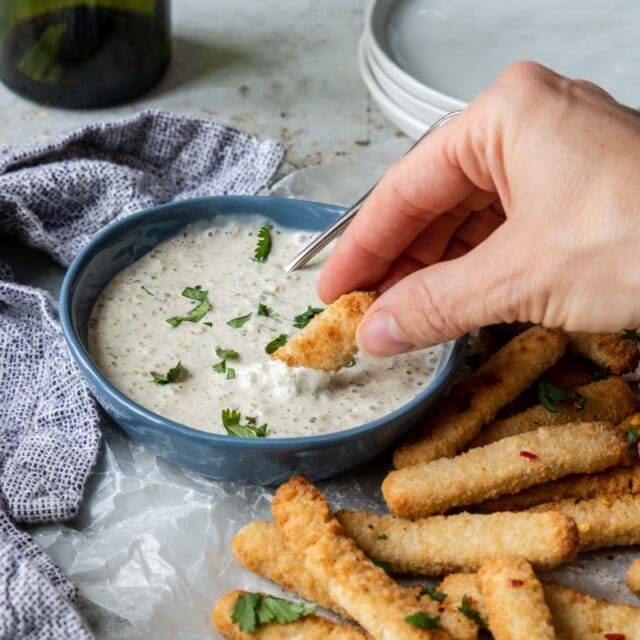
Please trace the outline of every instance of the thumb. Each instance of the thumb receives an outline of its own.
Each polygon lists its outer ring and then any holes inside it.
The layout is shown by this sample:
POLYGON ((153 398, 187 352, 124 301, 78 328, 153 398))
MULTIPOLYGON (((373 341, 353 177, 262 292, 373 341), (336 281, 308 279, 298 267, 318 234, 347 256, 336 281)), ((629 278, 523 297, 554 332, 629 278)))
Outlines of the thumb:
POLYGON ((357 339, 360 350, 375 356, 388 356, 428 347, 461 336, 474 329, 496 323, 532 319, 519 317, 521 310, 531 308, 529 302, 531 286, 527 263, 532 264, 522 254, 504 250, 504 242, 497 243, 493 238, 501 233, 499 229, 480 245, 460 258, 435 264, 415 272, 399 281, 380 296, 368 311, 358 329, 357 339))

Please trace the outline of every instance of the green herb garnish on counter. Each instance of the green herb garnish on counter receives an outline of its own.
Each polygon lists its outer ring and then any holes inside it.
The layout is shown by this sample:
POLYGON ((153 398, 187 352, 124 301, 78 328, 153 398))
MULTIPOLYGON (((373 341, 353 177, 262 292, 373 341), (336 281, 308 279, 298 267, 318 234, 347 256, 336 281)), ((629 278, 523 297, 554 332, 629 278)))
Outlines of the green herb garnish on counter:
POLYGON ((184 321, 197 322, 203 318, 212 308, 212 306, 209 300, 207 291, 202 290, 199 285, 194 287, 188 287, 183 290, 181 295, 190 299, 198 301, 199 304, 190 310, 186 315, 170 317, 166 320, 172 327, 176 327, 184 321))

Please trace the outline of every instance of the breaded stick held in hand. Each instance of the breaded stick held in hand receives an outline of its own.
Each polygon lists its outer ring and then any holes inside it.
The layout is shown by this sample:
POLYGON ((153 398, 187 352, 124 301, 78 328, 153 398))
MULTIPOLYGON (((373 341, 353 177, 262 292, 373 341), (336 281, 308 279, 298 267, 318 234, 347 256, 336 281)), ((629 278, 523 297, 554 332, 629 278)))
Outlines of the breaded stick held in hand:
POLYGON ((484 563, 477 574, 480 590, 483 596, 489 629, 496 640, 555 640, 556 636, 552 622, 551 614, 545 602, 543 589, 530 564, 522 558, 511 556, 500 556, 484 563))
MULTIPOLYGON (((238 561, 248 569, 275 582, 285 588, 293 591, 306 600, 313 602, 348 619, 350 616, 330 598, 326 590, 312 578, 300 560, 285 545, 274 523, 257 521, 248 524, 237 533, 233 540, 233 552, 238 561)), ((476 640, 475 629, 468 624, 468 620, 458 609, 457 605, 449 604, 449 600, 434 599, 427 594, 420 598, 419 608, 433 617, 439 617, 442 629, 451 635, 454 640, 476 640)), ((418 587, 417 594, 422 589, 418 587)))
POLYGON ((414 615, 420 612, 419 602, 414 592, 399 585, 381 568, 372 563, 346 534, 343 528, 333 515, 323 495, 304 477, 295 476, 277 490, 272 506, 275 523, 287 546, 303 562, 306 569, 328 594, 331 600, 340 606, 376 640, 446 639, 451 637, 445 632, 422 628, 414 623, 414 615))
POLYGON ((575 473, 592 473, 627 462, 629 453, 626 440, 619 429, 607 423, 584 423, 540 428, 534 431, 500 440, 485 447, 472 449, 461 455, 390 472, 382 484, 383 495, 390 509, 398 515, 415 518, 445 512, 451 509, 472 504, 575 473))
POLYGON ((498 513, 486 515, 464 513, 450 516, 436 516, 415 520, 409 520, 390 515, 379 516, 361 511, 340 511, 337 516, 347 533, 369 557, 390 564, 395 573, 438 576, 456 571, 476 571, 486 559, 499 554, 520 554, 540 570, 549 570, 576 557, 578 546, 578 533, 575 522, 565 514, 548 512, 545 518, 533 518, 531 513, 498 513))
POLYGON ((279 360, 291 367, 303 367, 328 371, 335 371, 349 363, 357 352, 356 339, 356 330, 365 313, 375 299, 376 293, 359 291, 343 295, 316 316, 284 345, 271 354, 271 358, 279 360))
POLYGON ((572 517, 576 522, 579 534, 579 552, 619 546, 628 546, 640 544, 640 494, 632 496, 603 496, 589 500, 565 500, 539 505, 533 508, 528 512, 540 512, 546 510, 558 511, 572 517))
POLYGON ((516 494, 504 496, 475 505, 471 508, 475 512, 488 513, 499 511, 513 511, 525 509, 543 503, 572 498, 587 499, 605 496, 631 495, 640 493, 640 463, 630 467, 617 468, 594 474, 584 474, 571 476, 555 481, 532 487, 516 494))
POLYGON ((416 442, 406 444, 395 451, 393 462, 397 469, 455 455, 480 433, 481 428, 494 420, 498 411, 516 398, 547 369, 560 359, 566 349, 566 338, 562 332, 541 327, 533 327, 514 338, 467 379, 454 387, 432 418, 428 419, 416 442))
POLYGON ((615 374, 619 374, 631 372, 637 367, 640 357, 635 339, 623 339, 622 334, 612 333, 567 332, 569 347, 572 352, 587 358, 599 366, 610 371, 615 374))
POLYGON ((570 403, 558 404, 555 412, 548 411, 543 405, 537 405, 519 413, 494 422, 481 432, 479 436, 470 443, 470 448, 486 445, 503 438, 533 430, 541 426, 548 426, 579 422, 587 422, 602 421, 617 424, 638 409, 638 400, 625 380, 616 375, 575 389, 585 400, 584 406, 575 405, 570 403))
POLYGON ((629 588, 632 591, 640 598, 640 559, 637 559, 630 565, 627 571, 626 581, 629 588))
POLYGON ((295 621, 284 624, 273 622, 259 626, 252 632, 242 631, 239 622, 234 622, 233 617, 234 606, 239 597, 249 595, 245 592, 238 590, 226 594, 217 601, 211 615, 212 622, 216 629, 226 638, 230 640, 281 640, 294 638, 298 640, 370 640, 369 636, 361 630, 351 625, 341 623, 313 614, 301 618, 295 621))

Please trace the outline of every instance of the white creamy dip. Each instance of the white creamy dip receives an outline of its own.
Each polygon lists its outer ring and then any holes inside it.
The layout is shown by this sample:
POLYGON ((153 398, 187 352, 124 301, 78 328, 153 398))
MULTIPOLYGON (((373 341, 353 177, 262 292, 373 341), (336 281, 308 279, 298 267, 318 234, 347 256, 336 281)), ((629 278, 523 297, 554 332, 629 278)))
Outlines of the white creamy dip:
POLYGON ((310 234, 272 227, 272 250, 265 263, 253 260, 258 231, 265 221, 257 217, 219 218, 211 228, 191 227, 178 236, 162 244, 118 274, 102 292, 93 309, 89 326, 89 349, 94 362, 114 386, 141 405, 165 417, 204 431, 226 435, 221 418, 222 409, 233 409, 256 419, 258 426, 267 422, 267 437, 307 436, 344 430, 382 416, 408 402, 430 382, 443 354, 440 347, 387 359, 372 359, 358 353, 354 365, 333 374, 288 366, 267 356, 264 346, 282 333, 290 336, 299 330, 293 326, 294 317, 313 307, 323 307, 315 292, 321 259, 292 274, 285 273, 282 266, 310 240, 310 234), (199 303, 180 294, 187 287, 198 287, 207 292, 212 309, 196 322, 185 321, 173 328, 166 319, 184 315, 199 303), (235 350, 240 356, 226 361, 226 368, 234 369, 235 379, 212 369, 222 359, 215 354, 216 347, 235 350), (166 373, 180 361, 184 369, 178 381, 162 385, 152 381, 151 372, 166 373), (228 326, 227 321, 251 313, 251 317, 239 328, 228 326), (276 314, 275 318, 257 314, 260 302, 276 314))

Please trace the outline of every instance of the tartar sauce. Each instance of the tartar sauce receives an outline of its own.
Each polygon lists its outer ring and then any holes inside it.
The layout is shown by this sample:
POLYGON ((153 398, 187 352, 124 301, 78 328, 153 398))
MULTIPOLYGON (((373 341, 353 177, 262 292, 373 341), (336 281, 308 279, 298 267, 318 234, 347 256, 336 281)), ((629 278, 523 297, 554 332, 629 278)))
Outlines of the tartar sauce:
POLYGON ((334 432, 363 424, 403 405, 429 384, 443 354, 440 347, 386 359, 374 359, 358 353, 354 364, 334 374, 291 367, 269 358, 264 347, 283 333, 288 336, 295 334, 294 318, 309 309, 323 307, 315 292, 322 257, 295 273, 285 273, 282 266, 310 240, 310 234, 272 226, 272 249, 265 262, 253 260, 258 231, 266 222, 258 217, 226 218, 215 220, 212 228, 190 227, 178 236, 162 244, 115 276, 102 292, 93 309, 89 326, 89 349, 94 362, 113 385, 139 404, 165 417, 203 431, 226 435, 221 418, 222 409, 236 410, 259 425, 267 424, 267 437, 306 436, 334 432), (187 286, 206 293, 212 308, 196 322, 184 321, 173 327, 166 319, 185 315, 200 303, 181 294, 187 286), (151 371, 165 374, 180 361, 183 370, 176 381, 161 385, 153 381, 151 371), (216 354, 216 347, 238 353, 225 359, 216 354), (228 321, 250 315, 241 326, 229 326, 228 321))

